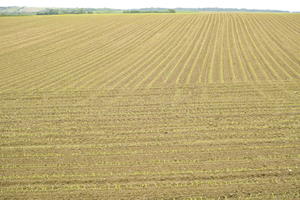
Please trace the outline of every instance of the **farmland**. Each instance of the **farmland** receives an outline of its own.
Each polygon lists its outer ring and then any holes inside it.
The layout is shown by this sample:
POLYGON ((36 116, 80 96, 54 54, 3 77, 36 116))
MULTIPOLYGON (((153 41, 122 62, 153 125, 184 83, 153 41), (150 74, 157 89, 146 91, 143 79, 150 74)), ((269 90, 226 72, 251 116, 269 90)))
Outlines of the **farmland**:
POLYGON ((137 14, 0 17, 0 199, 296 199, 300 199, 300 141, 300 14, 242 13, 204 13, 200 14, 137 14))

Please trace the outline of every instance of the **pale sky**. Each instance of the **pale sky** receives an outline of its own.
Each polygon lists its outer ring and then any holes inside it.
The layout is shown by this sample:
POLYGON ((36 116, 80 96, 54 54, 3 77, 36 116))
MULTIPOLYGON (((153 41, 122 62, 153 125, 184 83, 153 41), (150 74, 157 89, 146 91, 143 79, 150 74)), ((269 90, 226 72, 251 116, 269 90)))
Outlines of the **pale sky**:
POLYGON ((138 8, 155 7, 174 8, 178 7, 193 8, 214 7, 231 8, 265 9, 287 10, 292 11, 300 11, 300 0, 0 0, 0 6, 19 6, 42 7, 86 7, 93 8, 91 7, 100 8, 119 8, 123 9, 138 8))

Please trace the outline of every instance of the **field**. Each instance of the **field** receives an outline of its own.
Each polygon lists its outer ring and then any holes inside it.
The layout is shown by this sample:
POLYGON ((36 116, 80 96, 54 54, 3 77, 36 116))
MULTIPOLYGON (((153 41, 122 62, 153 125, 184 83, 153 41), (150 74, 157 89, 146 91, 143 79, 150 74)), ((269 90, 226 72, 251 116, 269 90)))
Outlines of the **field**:
POLYGON ((187 199, 300 199, 300 14, 242 13, 205 13, 201 14, 137 14, 4 17, 0 19, 0 199, 187 199))

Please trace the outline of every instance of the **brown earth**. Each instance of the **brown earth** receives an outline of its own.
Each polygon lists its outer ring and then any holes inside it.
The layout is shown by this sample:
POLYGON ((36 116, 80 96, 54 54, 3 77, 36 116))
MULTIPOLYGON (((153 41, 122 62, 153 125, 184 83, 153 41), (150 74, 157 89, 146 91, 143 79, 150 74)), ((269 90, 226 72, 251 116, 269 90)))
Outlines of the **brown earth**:
POLYGON ((196 14, 86 15, 18 17, 0 17, 0 199, 296 199, 300 199, 299 139, 300 127, 300 14, 289 14, 206 13, 196 14))

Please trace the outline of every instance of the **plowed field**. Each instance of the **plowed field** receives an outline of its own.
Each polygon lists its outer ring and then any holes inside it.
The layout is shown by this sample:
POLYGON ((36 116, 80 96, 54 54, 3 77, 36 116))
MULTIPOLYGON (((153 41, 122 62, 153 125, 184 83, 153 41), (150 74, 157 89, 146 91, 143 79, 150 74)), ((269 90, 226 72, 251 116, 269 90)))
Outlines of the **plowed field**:
POLYGON ((0 199, 204 199, 300 199, 300 14, 288 14, 207 13, 203 14, 155 14, 81 15, 20 17, 0 17, 0 199))

